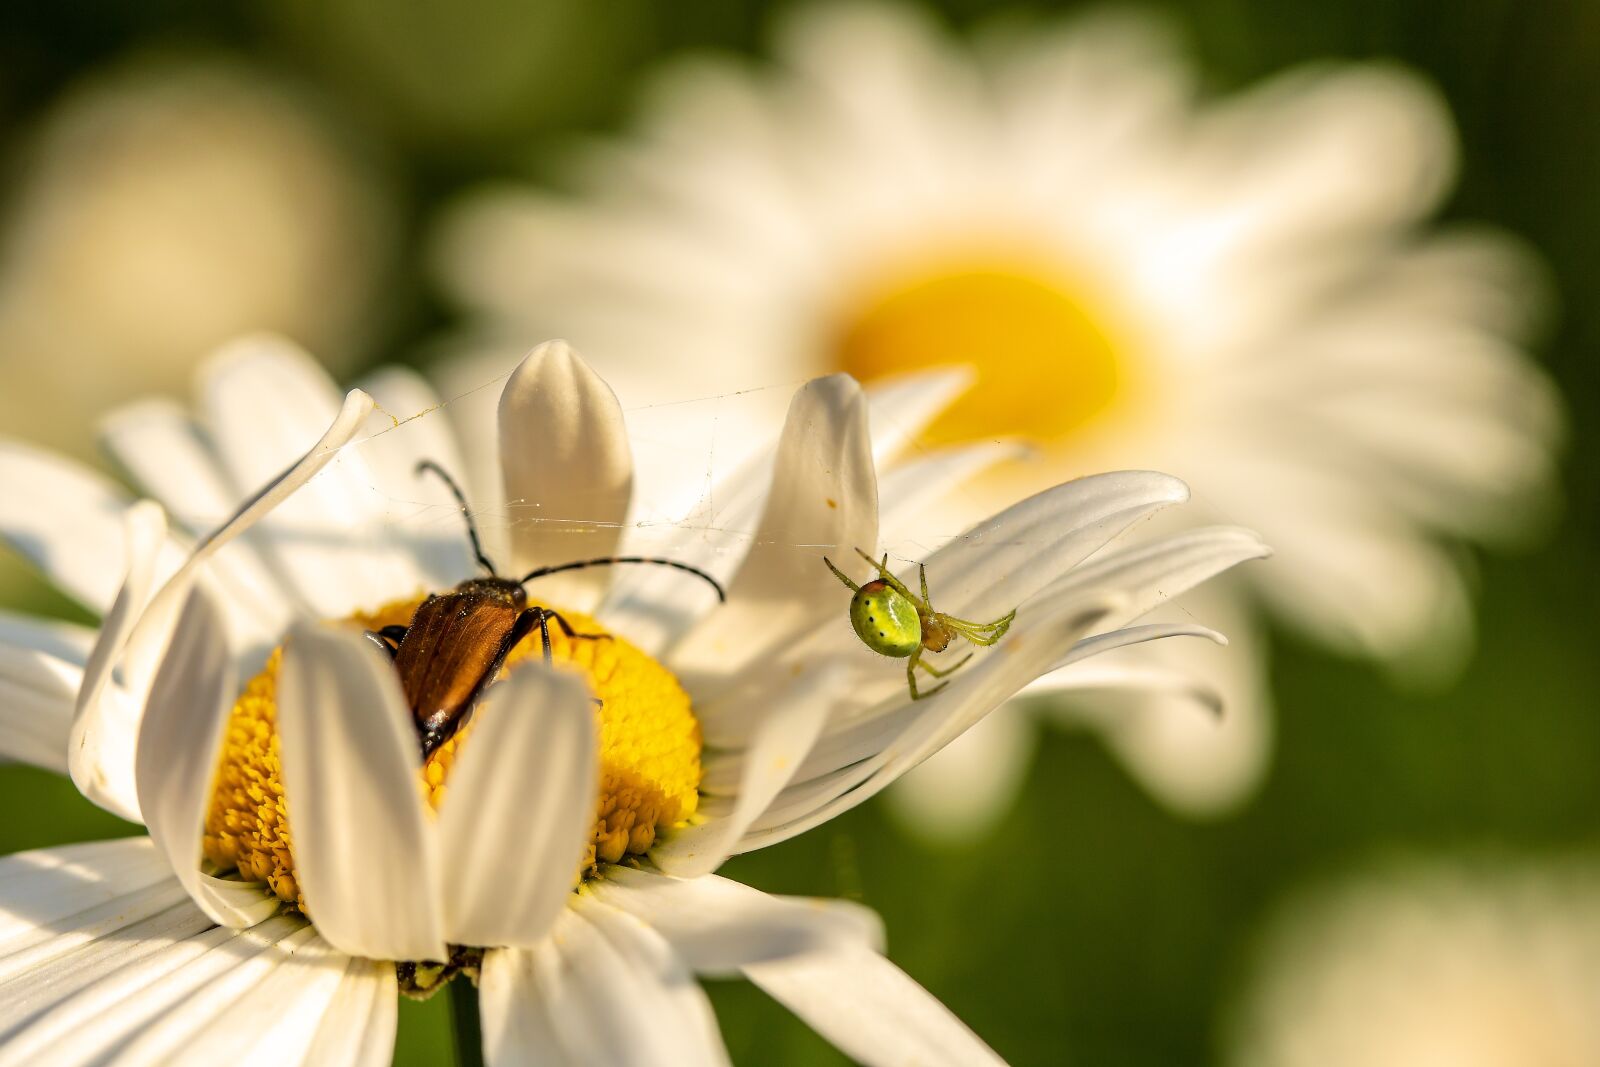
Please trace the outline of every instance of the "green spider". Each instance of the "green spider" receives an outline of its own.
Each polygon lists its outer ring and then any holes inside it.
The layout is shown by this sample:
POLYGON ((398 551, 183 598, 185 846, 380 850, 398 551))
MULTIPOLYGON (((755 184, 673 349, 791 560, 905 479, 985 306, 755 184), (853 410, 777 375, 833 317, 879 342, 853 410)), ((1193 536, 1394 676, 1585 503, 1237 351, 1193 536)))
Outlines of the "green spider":
POLYGON ((950 683, 944 682, 925 693, 918 691, 915 669, 919 666, 935 678, 945 678, 971 659, 971 653, 942 671, 921 659, 923 652, 942 653, 957 635, 978 646, 993 646, 1004 636, 1016 614, 1016 609, 995 621, 977 624, 935 611, 931 604, 924 565, 919 564, 920 598, 887 570, 888 555, 878 562, 857 547, 856 553, 877 570, 880 577, 859 586, 824 556, 825 565, 854 593, 850 605, 850 619, 856 634, 873 651, 892 658, 907 658, 907 680, 913 701, 934 695, 950 683))

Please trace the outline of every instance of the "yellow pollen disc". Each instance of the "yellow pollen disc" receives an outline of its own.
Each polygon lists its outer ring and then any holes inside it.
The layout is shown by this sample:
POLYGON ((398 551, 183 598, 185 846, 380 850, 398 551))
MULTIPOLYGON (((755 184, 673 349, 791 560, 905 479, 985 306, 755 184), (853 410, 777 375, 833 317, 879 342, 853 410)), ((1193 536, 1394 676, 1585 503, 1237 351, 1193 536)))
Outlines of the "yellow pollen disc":
POLYGON ((924 260, 910 269, 888 272, 884 283, 867 287, 865 298, 846 309, 836 341, 835 359, 839 368, 864 381, 940 365, 971 364, 979 370, 976 385, 939 418, 925 435, 934 444, 1018 434, 1042 443, 1057 442, 1112 407, 1129 384, 1126 360, 1101 322, 1054 269, 1025 255, 966 254, 924 260))
MULTIPOLYGON (((701 775, 699 726, 686 693, 668 670, 624 639, 590 640, 570 639, 551 625, 551 653, 557 667, 582 673, 601 704, 595 708, 600 727, 600 792, 590 846, 582 870, 647 852, 659 829, 682 822, 695 812, 701 775)), ((264 669, 247 683, 232 711, 205 826, 204 855, 220 869, 235 869, 246 879, 266 882, 277 896, 304 908, 295 874, 290 822, 282 785, 274 699, 282 649, 273 651, 264 669)), ((429 802, 437 809, 447 793, 449 772, 462 745, 470 744, 471 724, 434 752, 419 771, 429 802)), ((355 630, 409 624, 421 597, 395 603, 348 620, 355 630)), ((509 653, 506 670, 542 656, 537 631, 509 653)), ((607 632, 590 617, 560 610, 579 635, 607 632)), ((475 710, 474 719, 498 713, 491 691, 475 710)))

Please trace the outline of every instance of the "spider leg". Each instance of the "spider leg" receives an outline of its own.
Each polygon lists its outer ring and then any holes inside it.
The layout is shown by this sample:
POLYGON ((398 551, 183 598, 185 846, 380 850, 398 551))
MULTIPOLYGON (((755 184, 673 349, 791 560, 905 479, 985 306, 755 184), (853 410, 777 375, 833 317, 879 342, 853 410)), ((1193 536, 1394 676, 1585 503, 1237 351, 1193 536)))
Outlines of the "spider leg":
POLYGON ((936 678, 942 678, 952 674, 973 657, 971 652, 950 666, 942 669, 936 667, 925 661, 918 660, 918 665, 932 676, 936 678))
POLYGON ((927 582, 925 564, 920 562, 918 563, 919 572, 919 578, 922 597, 923 602, 931 613, 933 610, 927 582))
POLYGON ((824 555, 823 561, 834 575, 840 579, 853 593, 859 591, 860 586, 849 578, 846 574, 829 559, 824 555))
POLYGON ((982 646, 994 645, 1005 635, 1016 615, 1014 608, 1011 612, 999 619, 986 623, 976 623, 966 620, 959 619, 940 613, 936 615, 939 621, 974 644, 982 646))
POLYGON ((946 687, 949 683, 945 681, 925 692, 919 691, 915 671, 916 667, 920 665, 925 669, 931 671, 935 676, 939 676, 940 672, 921 662, 921 649, 917 649, 908 660, 906 672, 909 689, 913 701, 931 697, 946 687))

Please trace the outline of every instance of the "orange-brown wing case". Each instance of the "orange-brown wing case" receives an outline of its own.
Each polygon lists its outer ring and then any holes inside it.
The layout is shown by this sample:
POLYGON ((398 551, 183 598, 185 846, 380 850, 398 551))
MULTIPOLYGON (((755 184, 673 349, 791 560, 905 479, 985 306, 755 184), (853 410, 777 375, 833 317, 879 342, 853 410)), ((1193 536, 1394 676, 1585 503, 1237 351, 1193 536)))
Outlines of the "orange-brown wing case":
POLYGON ((485 675, 496 667, 504 642, 510 634, 520 611, 505 599, 470 591, 455 591, 430 597, 419 606, 395 658, 395 667, 420 732, 429 733, 447 729, 466 709, 478 690, 492 680, 485 675))

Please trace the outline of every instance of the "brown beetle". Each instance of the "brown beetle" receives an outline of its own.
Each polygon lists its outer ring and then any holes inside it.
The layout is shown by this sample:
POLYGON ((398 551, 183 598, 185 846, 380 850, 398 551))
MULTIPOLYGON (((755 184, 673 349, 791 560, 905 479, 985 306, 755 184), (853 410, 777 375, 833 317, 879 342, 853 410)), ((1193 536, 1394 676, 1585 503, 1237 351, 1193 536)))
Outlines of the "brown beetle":
POLYGON ((537 568, 518 580, 499 576, 483 549, 463 493, 448 473, 430 459, 418 463, 417 474, 432 472, 443 480, 462 509, 474 557, 489 575, 467 579, 448 592, 429 595, 417 609, 410 624, 367 631, 367 636, 391 655, 414 718, 424 759, 465 725, 484 690, 498 676, 509 653, 537 627, 546 664, 552 663, 549 626, 553 620, 569 639, 603 640, 611 634, 578 634, 564 617, 549 608, 527 605, 526 582, 552 574, 591 567, 624 564, 663 565, 695 575, 711 585, 721 602, 726 595, 715 578, 693 566, 664 558, 632 556, 605 557, 537 568))

